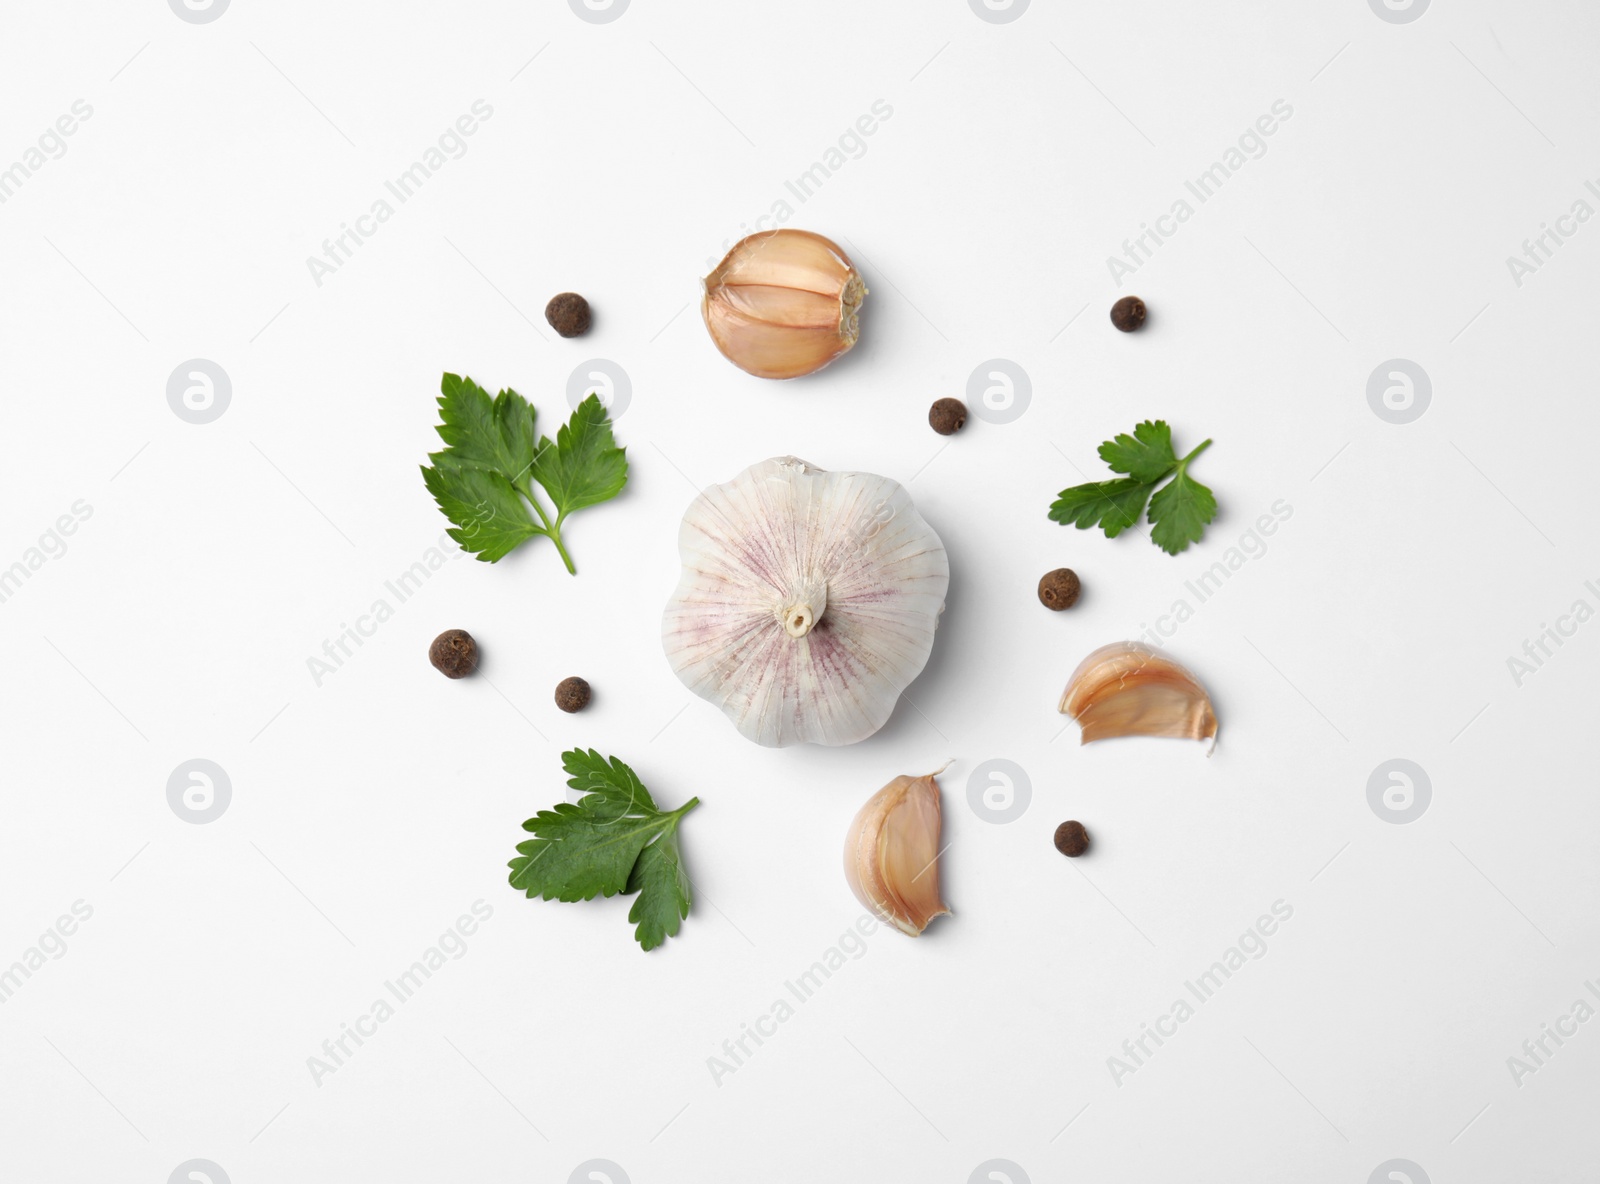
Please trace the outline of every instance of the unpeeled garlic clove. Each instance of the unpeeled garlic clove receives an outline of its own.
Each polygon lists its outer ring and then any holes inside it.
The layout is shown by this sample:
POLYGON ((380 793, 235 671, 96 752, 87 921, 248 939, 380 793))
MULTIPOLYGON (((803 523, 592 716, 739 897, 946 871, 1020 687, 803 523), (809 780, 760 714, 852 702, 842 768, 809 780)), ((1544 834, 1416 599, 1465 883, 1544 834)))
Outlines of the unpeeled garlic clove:
POLYGON ((714 343, 731 362, 754 376, 779 379, 797 377, 819 370, 850 349, 859 337, 858 312, 867 290, 852 262, 834 242, 812 232, 783 228, 751 235, 737 243, 704 281, 703 316, 714 343))
POLYGON ((1219 726, 1211 702, 1205 690, 1185 667, 1138 642, 1117 642, 1096 649, 1083 660, 1073 674, 1061 698, 1059 710, 1080 723, 1082 744, 1106 738, 1136 735, 1215 740, 1219 726))
POLYGON ((918 777, 898 776, 871 797, 854 818, 845 842, 844 865, 847 880, 857 899, 877 916, 908 935, 918 936, 935 917, 951 912, 940 897, 938 860, 941 825, 940 790, 935 773, 918 777))

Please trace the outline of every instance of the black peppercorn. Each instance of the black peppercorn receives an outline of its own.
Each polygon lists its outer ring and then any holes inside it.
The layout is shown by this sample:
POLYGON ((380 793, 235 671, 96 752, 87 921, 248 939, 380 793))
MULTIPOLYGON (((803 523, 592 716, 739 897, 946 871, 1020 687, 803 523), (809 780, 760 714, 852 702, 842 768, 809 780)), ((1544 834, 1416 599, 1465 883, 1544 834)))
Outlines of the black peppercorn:
POLYGON ((1057 850, 1067 857, 1078 857, 1088 850, 1090 843, 1088 832, 1081 822, 1070 820, 1060 824, 1054 834, 1054 844, 1057 850))
POLYGON ((564 292, 555 296, 547 303, 545 314, 547 321, 561 337, 568 338, 584 334, 591 326, 591 312, 587 300, 581 295, 570 292, 564 292))
POLYGON ((449 629, 437 636, 429 646, 429 660, 434 667, 451 679, 459 679, 472 673, 478 665, 478 649, 475 641, 469 633, 460 629, 449 629))
POLYGON ((1132 332, 1140 328, 1146 320, 1147 308, 1143 300, 1136 296, 1126 296, 1116 301, 1110 310, 1110 319, 1116 329, 1125 332, 1132 332))
POLYGON ((575 713, 584 709, 591 701, 591 689, 587 681, 580 677, 572 676, 561 681, 555 691, 555 702, 559 709, 568 713, 575 713))
POLYGON ((1038 597, 1045 606, 1057 612, 1071 607, 1078 600, 1081 586, 1079 578, 1070 568, 1060 568, 1049 572, 1040 579, 1038 587, 1038 597))
POLYGON ((945 397, 934 401, 929 412, 929 422, 934 431, 942 435, 952 435, 964 426, 967 416, 967 409, 961 401, 955 398, 945 397))

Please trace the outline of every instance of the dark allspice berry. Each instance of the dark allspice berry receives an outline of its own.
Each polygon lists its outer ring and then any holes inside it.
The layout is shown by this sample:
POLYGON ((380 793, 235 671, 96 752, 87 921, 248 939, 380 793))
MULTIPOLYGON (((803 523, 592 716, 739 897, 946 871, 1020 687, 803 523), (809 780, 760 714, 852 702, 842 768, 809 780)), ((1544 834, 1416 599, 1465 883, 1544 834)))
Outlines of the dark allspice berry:
POLYGON ((1090 843, 1088 832, 1081 822, 1070 820, 1060 824, 1054 834, 1054 845, 1059 852, 1068 857, 1078 857, 1088 850, 1090 843))
POLYGON ((587 681, 580 677, 573 676, 562 680, 558 685, 555 692, 555 702, 559 709, 568 713, 575 713, 584 709, 591 701, 591 689, 587 681))
POLYGON ((967 409, 961 401, 955 398, 945 397, 934 401, 929 412, 929 422, 934 431, 942 435, 952 435, 963 427, 967 418, 967 409))
POLYGON ((1143 325, 1147 316, 1147 309, 1143 300, 1136 296, 1126 296, 1116 301, 1110 311, 1110 319, 1116 329, 1125 332, 1133 332, 1143 325))
POLYGON ((1081 587, 1080 581, 1075 572, 1067 568, 1059 568, 1045 574, 1040 580, 1038 587, 1038 596, 1042 604, 1055 611, 1060 611, 1071 607, 1078 600, 1081 587))
POLYGON ((581 295, 570 292, 564 292, 555 296, 547 303, 545 314, 547 321, 561 337, 570 338, 584 334, 591 326, 591 311, 587 300, 581 295))
POLYGON ((429 646, 429 660, 434 667, 451 679, 459 679, 472 673, 478 665, 478 650, 476 642, 467 631, 459 629, 449 629, 437 636, 429 646))

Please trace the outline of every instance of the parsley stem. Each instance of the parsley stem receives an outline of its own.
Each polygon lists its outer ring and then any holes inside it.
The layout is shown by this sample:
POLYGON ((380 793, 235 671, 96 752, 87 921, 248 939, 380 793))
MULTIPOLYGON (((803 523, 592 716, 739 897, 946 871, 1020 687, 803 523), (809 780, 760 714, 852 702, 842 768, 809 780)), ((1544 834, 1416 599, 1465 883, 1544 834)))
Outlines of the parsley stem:
POLYGON ((1178 468, 1183 468, 1211 445, 1212 441, 1209 437, 1183 458, 1179 462, 1178 468))
POLYGON ((569 574, 576 574, 576 570, 573 562, 565 547, 557 528, 552 528, 550 536, 563 560, 569 574))
POLYGON ((576 569, 559 533, 559 519, 553 524, 540 501, 533 494, 530 480, 525 477, 514 486, 532 506, 543 524, 544 532, 554 543, 569 573, 575 575, 576 569))

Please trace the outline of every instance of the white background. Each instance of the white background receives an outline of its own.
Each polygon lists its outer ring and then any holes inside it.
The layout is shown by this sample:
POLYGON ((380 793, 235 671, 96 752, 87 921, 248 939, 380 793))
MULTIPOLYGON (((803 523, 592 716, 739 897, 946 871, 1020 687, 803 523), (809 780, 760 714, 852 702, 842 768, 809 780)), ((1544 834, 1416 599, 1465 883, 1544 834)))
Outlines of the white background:
POLYGON ((94 914, 0 1009, 0 1137, 7 1180, 160 1182, 191 1157, 221 1164, 233 1182, 567 1178, 581 1161, 610 1159, 633 1181, 964 1180, 983 1160, 1006 1158, 1033 1179, 1360 1181, 1394 1157, 1446 1182, 1592 1178, 1600 1024, 1588 1023, 1518 1085, 1507 1062, 1597 979, 1594 679, 1600 624, 1586 624, 1518 687, 1506 660, 1592 590, 1596 222, 1517 287, 1505 260, 1600 181, 1594 5, 1437 0, 1415 24, 1386 23, 1363 1, 1034 5, 1013 23, 986 23, 962 0, 787 5, 639 0, 614 24, 587 24, 559 0, 441 4, 238 0, 213 24, 184 23, 163 2, 9 3, 0 32, 0 168, 82 99, 94 114, 0 209, 0 386, 6 407, 0 567, 18 560, 80 498, 93 515, 0 609, 5 659, 0 965, 9 965, 80 898, 94 914), (675 526, 696 488, 783 453, 902 480, 948 546, 954 579, 931 663, 880 735, 850 749, 760 750, 678 683, 660 651, 659 614, 676 579, 675 526), (573 368, 599 356, 630 375, 628 490, 569 522, 576 579, 539 540, 494 567, 459 558, 400 605, 384 589, 444 528, 419 478, 444 369, 528 395, 553 431, 573 368), (563 796, 559 751, 577 743, 624 757, 665 803, 702 797, 682 836, 699 897, 679 939, 647 956, 632 942, 625 899, 571 906, 524 900, 504 882, 521 820, 563 796), (697 316, 697 276, 778 201, 855 253, 871 289, 858 350, 824 374, 784 386, 743 376, 714 351, 697 316), (947 917, 917 941, 882 932, 730 1077, 706 1066, 860 915, 839 871, 842 836, 857 806, 890 777, 954 759, 945 784, 947 917), (1221 746, 1123 740, 1080 749, 1055 700, 1084 652, 1149 627, 1280 498, 1293 516, 1167 643, 1215 692, 1221 746), (1047 521, 1056 490, 1100 474, 1099 440, 1164 416, 1223 505, 1203 544, 1180 557, 1047 521), (467 949, 320 1085, 306 1064, 477 899, 494 909, 467 949), (1162 1049, 1118 1084, 1106 1063, 1278 899, 1294 916, 1162 1049), (305 263, 481 98, 494 115, 338 272, 315 283, 305 263), (1294 114, 1120 289, 1106 263, 1280 99, 1294 114), (1033 398, 1022 418, 935 437, 925 408, 997 356, 1027 370, 1033 398), (167 806, 167 776, 194 756, 219 762, 234 792, 221 819, 190 826, 167 806), (1419 821, 1391 826, 1367 805, 1367 776, 1395 756, 1426 769, 1434 799, 1419 821), (973 766, 1001 756, 1028 770, 1032 804, 1010 825, 986 823, 966 801, 973 766), (198 356, 227 370, 233 401, 215 423, 187 424, 166 403, 168 374, 198 356), (1367 405, 1368 374, 1398 356, 1432 377, 1433 403, 1413 424, 1388 424, 1367 405), (893 114, 805 204, 785 189, 880 99, 893 114), (319 687, 307 660, 382 596, 395 614, 319 687), (471 629, 486 653, 483 677, 450 683, 424 657, 444 627, 471 629), (595 330, 563 342, 539 314, 565 288, 595 303, 595 330), (1083 602, 1059 616, 1036 603, 1037 576, 1065 563, 1084 578, 1083 602), (1128 291, 1150 302, 1145 332, 1114 333, 1105 310, 1128 291), (1065 817, 1092 830, 1093 854, 1070 864, 1049 843, 1065 817), (597 688, 590 711, 561 716, 551 689, 576 672, 597 688))

